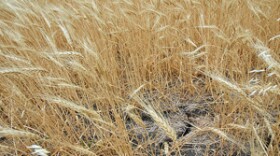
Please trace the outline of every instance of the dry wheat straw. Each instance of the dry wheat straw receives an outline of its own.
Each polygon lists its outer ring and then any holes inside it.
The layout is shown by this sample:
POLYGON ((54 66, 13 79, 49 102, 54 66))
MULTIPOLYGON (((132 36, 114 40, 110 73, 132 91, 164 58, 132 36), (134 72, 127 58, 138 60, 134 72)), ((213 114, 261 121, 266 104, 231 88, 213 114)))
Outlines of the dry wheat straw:
MULTIPOLYGON (((0 154, 8 153, 8 151, 12 151, 10 152, 15 151, 15 155, 17 152, 18 151, 19 151, 23 154, 27 155, 28 154, 24 151, 18 148, 13 146, 13 147, 0 144, 0 152, 1 150, 0 154)), ((11 155, 11 153, 7 154, 10 155, 11 155)))
POLYGON ((56 58, 53 57, 55 56, 50 55, 52 54, 46 53, 42 56, 44 57, 51 61, 55 64, 59 66, 60 67, 64 67, 63 63, 59 62, 56 58))
POLYGON ((138 117, 140 116, 135 115, 133 112, 134 108, 135 109, 137 108, 131 105, 128 105, 125 110, 125 111, 132 120, 137 124, 143 128, 147 127, 146 126, 144 122, 138 117))
POLYGON ((88 109, 73 102, 62 98, 61 97, 47 96, 42 96, 41 98, 51 103, 55 103, 59 105, 73 110, 81 113, 93 120, 107 125, 113 127, 113 125, 112 124, 105 121, 102 118, 96 111, 88 109))
POLYGON ((19 130, 17 130, 9 128, 0 128, 0 138, 5 137, 27 137, 36 138, 40 138, 39 136, 30 132, 19 130))
POLYGON ((57 52, 57 48, 55 42, 54 43, 53 39, 52 39, 47 35, 49 34, 47 34, 42 30, 40 31, 41 33, 44 37, 48 45, 51 47, 52 51, 57 52))
POLYGON ((145 86, 143 85, 142 85, 139 87, 131 94, 129 95, 135 95, 133 96, 129 96, 139 103, 152 118, 159 127, 163 129, 167 136, 171 138, 174 142, 177 138, 176 133, 174 129, 173 129, 165 118, 150 105, 145 103, 140 97, 136 96, 137 92, 138 92, 145 86))
POLYGON ((280 38, 280 34, 276 35, 269 39, 269 41, 272 41, 276 39, 280 38))
POLYGON ((63 33, 63 34, 67 41, 69 45, 73 45, 71 44, 73 43, 69 33, 66 27, 61 25, 62 24, 58 24, 59 27, 63 33))
POLYGON ((67 82, 67 80, 63 78, 56 77, 46 76, 48 77, 43 77, 39 78, 41 83, 42 83, 42 86, 51 87, 65 88, 69 88, 83 90, 83 88, 74 84, 73 84, 69 82, 67 82))
POLYGON ((268 18, 265 13, 261 10, 260 6, 254 3, 254 1, 249 0, 245 1, 247 2, 247 6, 248 5, 250 10, 260 19, 262 17, 268 18))
POLYGON ((167 142, 164 142, 164 154, 167 155, 168 155, 169 151, 169 146, 167 142))
POLYGON ((84 57, 80 52, 74 51, 60 51, 56 52, 52 52, 54 53, 48 52, 44 53, 47 55, 58 57, 65 57, 74 56, 78 56, 82 58, 84 58, 84 57))
POLYGON ((193 51, 189 52, 182 52, 180 53, 181 55, 189 57, 193 59, 200 57, 208 53, 206 52, 201 52, 199 51, 208 45, 203 45, 197 48, 193 51))
MULTIPOLYGON (((264 45, 264 43, 263 43, 259 40, 257 40, 253 45, 253 47, 257 50, 256 52, 261 59, 268 65, 268 69, 270 69, 277 70, 277 74, 279 74, 280 68, 280 63, 275 60, 270 53, 272 51, 269 48, 264 45)), ((280 78, 280 75, 276 75, 279 76, 280 78)))
POLYGON ((193 42, 195 41, 193 41, 189 38, 187 38, 186 41, 196 48, 199 47, 193 42))
POLYGON ((25 68, 13 68, 10 67, 6 68, 0 68, 0 74, 6 74, 17 73, 21 73, 34 72, 38 72, 47 71, 46 69, 42 68, 27 67, 25 68))
POLYGON ((259 143, 260 147, 261 145, 262 151, 263 152, 264 152, 266 156, 268 156, 268 152, 267 154, 266 149, 264 143, 263 143, 261 138, 259 136, 254 126, 252 127, 253 133, 254 134, 256 138, 259 143))
POLYGON ((31 62, 22 57, 14 55, 0 53, 0 55, 11 60, 21 62, 28 64, 31 64, 31 62))
POLYGON ((246 125, 241 125, 232 123, 227 125, 229 125, 229 126, 240 129, 249 130, 250 128, 246 125))
POLYGON ((146 85, 144 84, 142 85, 135 90, 129 95, 131 99, 132 98, 135 96, 133 95, 135 95, 146 85))
POLYGON ((259 70, 252 70, 248 72, 250 73, 258 73, 265 72, 265 70, 263 69, 259 70))
POLYGON ((150 105, 144 103, 143 100, 142 100, 138 97, 134 97, 134 101, 135 99, 147 112, 152 118, 158 126, 162 129, 163 129, 167 136, 171 138, 174 142, 177 138, 176 133, 174 129, 173 129, 165 118, 150 105))
POLYGON ((92 151, 88 150, 90 149, 83 148, 83 147, 78 145, 74 145, 70 143, 66 142, 61 142, 57 140, 53 139, 52 140, 48 139, 50 140, 46 140, 51 143, 60 145, 62 149, 63 148, 66 148, 70 150, 73 150, 80 154, 92 156, 96 156, 96 154, 92 151))
MULTIPOLYGON (((129 88, 135 84, 152 83, 161 91, 169 95, 191 91, 195 88, 199 97, 209 93, 208 88, 215 90, 218 85, 212 85, 212 81, 205 81, 206 85, 198 86, 193 86, 191 80, 204 78, 194 76, 194 68, 202 67, 214 71, 218 70, 223 73, 227 71, 233 76, 237 70, 240 85, 247 79, 248 72, 256 63, 248 44, 248 38, 261 37, 252 45, 257 54, 269 67, 268 75, 262 70, 254 70, 249 73, 263 76, 251 80, 245 89, 221 76, 215 74, 211 75, 218 83, 241 95, 240 110, 238 115, 241 121, 247 116, 253 115, 254 111, 242 108, 247 106, 246 102, 260 114, 265 114, 271 109, 278 109, 279 83, 276 76, 280 77, 280 70, 278 54, 279 29, 278 0, 265 1, 265 2, 249 0, 243 1, 223 1, 221 5, 216 1, 193 0, 189 1, 142 1, 118 0, 113 2, 107 1, 53 1, 49 3, 34 1, 5 0, 0 2, 1 13, 0 28, 1 63, 0 74, 0 92, 1 102, 0 111, 3 115, 0 120, 6 125, 11 124, 21 127, 27 125, 34 129, 46 130, 51 139, 46 142, 57 141, 57 136, 49 133, 49 128, 59 130, 64 123, 60 120, 56 120, 57 115, 52 114, 55 110, 48 111, 49 115, 44 116, 44 124, 37 123, 33 120, 29 120, 28 116, 36 119, 41 114, 36 111, 43 101, 33 99, 33 94, 56 95, 63 97, 81 97, 77 101, 89 101, 103 104, 107 101, 114 101, 116 96, 125 99, 129 88), (165 87, 167 82, 174 82, 172 77, 182 79, 184 84, 171 91, 165 87), (41 83, 24 84, 34 78, 39 79, 41 83), (252 98, 259 95, 265 95, 264 103, 260 103, 260 97, 252 98), (32 77, 28 76, 17 78, 21 74, 29 74, 36 72, 32 77), (21 111, 30 113, 19 118, 21 111), (213 50, 205 46, 223 47, 213 50), (145 59, 157 57, 146 64, 145 59), (117 87, 106 87, 101 84, 110 84, 117 87), (12 103, 15 107, 11 108, 5 103, 12 103), (272 81, 267 84, 261 84, 265 80, 272 81), (61 88, 80 89, 69 91, 61 88), (159 58, 165 61, 158 65, 159 58), (201 60, 188 61, 197 57, 201 60), (267 102, 273 104, 269 109, 267 102), (76 87, 77 82, 84 84, 76 87), (148 64, 155 64, 150 69, 148 64), (245 32, 243 28, 250 30, 245 32), (81 94, 85 96, 76 96, 81 94)), ((94 110, 88 109, 83 106, 63 98, 52 96, 46 96, 46 100, 59 106, 76 111, 96 123, 93 130, 97 137, 89 150, 78 145, 80 140, 73 135, 64 142, 58 143, 54 154, 68 155, 67 151, 59 150, 65 148, 75 155, 96 155, 92 149, 103 151, 114 149, 105 154, 115 155, 126 150, 122 143, 129 144, 129 139, 120 142, 116 139, 118 133, 125 133, 133 136, 132 132, 127 130, 124 125, 125 121, 115 122, 117 126, 113 127, 113 121, 104 121, 106 117, 94 110), (106 131, 95 131, 98 127, 106 127, 106 131), (107 133, 108 129, 112 129, 113 133, 107 133), (116 134, 116 127, 119 127, 116 134)), ((252 139, 254 143, 260 144, 258 151, 264 149, 264 137, 258 134, 267 133, 272 136, 271 151, 266 152, 273 155, 278 153, 279 131, 278 127, 279 122, 273 123, 272 119, 264 115, 263 121, 258 118, 249 118, 250 122, 267 127, 265 130, 234 123, 235 113, 228 113, 233 109, 227 109, 230 104, 224 103, 213 113, 221 116, 222 127, 229 126, 247 131, 254 131, 255 135, 228 130, 228 134, 217 128, 207 129, 230 142, 244 144, 252 139), (229 134, 233 134, 237 138, 249 138, 240 143, 229 134)), ((136 95, 144 85, 130 93, 130 97, 136 100, 166 134, 174 140, 176 136, 174 130, 156 108, 153 103, 146 103, 146 99, 136 95)), ((165 154, 175 152, 193 138, 198 137, 197 133, 208 133, 203 128, 197 127, 187 135, 173 142, 166 153, 165 143, 165 154)), ((122 116, 127 113, 138 125, 146 126, 136 111, 136 107, 127 104, 126 110, 116 115, 122 116)), ((65 133, 75 133, 87 136, 95 135, 87 131, 89 125, 72 122, 74 129, 70 128, 65 133)), ((147 140, 139 138, 138 147, 133 149, 140 155, 144 155, 150 152, 147 146, 154 142, 153 138, 147 140)), ((1 128, 0 135, 21 136, 31 137, 28 132, 1 128)), ((25 147, 18 144, 27 144, 24 139, 19 138, 19 142, 6 142, 16 152, 25 147)), ((98 106, 98 110, 105 114, 113 107, 120 110, 119 103, 108 103, 108 107, 102 107, 98 106)), ((60 139, 65 139, 65 135, 61 134, 60 139)), ((88 138, 82 140, 87 144, 88 138)), ((156 103, 161 103, 155 98, 156 103)), ((54 149, 47 146, 46 149, 54 149)), ((6 148, 0 145, 1 149, 6 148)))
POLYGON ((261 115, 268 116, 270 119, 271 117, 271 115, 267 113, 267 111, 263 109, 262 110, 261 103, 260 105, 257 101, 253 101, 243 90, 244 89, 242 89, 235 84, 234 84, 222 77, 217 75, 218 74, 208 74, 212 79, 216 81, 221 83, 221 84, 234 91, 235 91, 244 97, 244 99, 245 99, 249 102, 250 106, 258 111, 261 115))
POLYGON ((76 146, 66 143, 65 143, 61 146, 64 146, 70 149, 74 150, 79 153, 86 155, 92 156, 96 156, 96 154, 94 152, 84 148, 80 146, 76 146))
POLYGON ((245 151, 247 150, 243 144, 237 141, 232 137, 229 136, 229 135, 222 131, 216 128, 212 127, 206 127, 205 130, 209 130, 214 133, 218 135, 224 139, 229 141, 235 144, 239 147, 244 151, 245 151))
POLYGON ((255 95, 259 95, 264 96, 269 94, 267 93, 271 93, 280 95, 280 90, 278 86, 279 85, 271 85, 270 83, 265 86, 256 85, 250 86, 251 85, 247 86, 248 90, 252 91, 251 92, 248 96, 250 97, 255 95))
POLYGON ((87 68, 82 65, 82 64, 77 61, 73 60, 69 60, 71 61, 67 61, 68 66, 69 65, 75 69, 79 71, 87 71, 87 68))
POLYGON ((96 59, 94 60, 99 60, 99 56, 100 57, 98 53, 96 52, 96 48, 92 47, 92 44, 91 46, 90 42, 88 38, 86 39, 84 39, 83 43, 83 47, 85 51, 86 52, 90 55, 94 57, 96 59))
POLYGON ((270 134, 271 138, 269 144, 270 146, 272 142, 273 142, 275 138, 275 132, 272 128, 271 123, 267 120, 269 119, 264 118, 264 121, 268 130, 268 131, 270 134))
POLYGON ((57 84, 52 84, 48 85, 48 84, 42 86, 57 88, 55 87, 60 88, 67 88, 78 89, 82 90, 83 88, 79 86, 73 84, 63 83, 55 83, 57 84))

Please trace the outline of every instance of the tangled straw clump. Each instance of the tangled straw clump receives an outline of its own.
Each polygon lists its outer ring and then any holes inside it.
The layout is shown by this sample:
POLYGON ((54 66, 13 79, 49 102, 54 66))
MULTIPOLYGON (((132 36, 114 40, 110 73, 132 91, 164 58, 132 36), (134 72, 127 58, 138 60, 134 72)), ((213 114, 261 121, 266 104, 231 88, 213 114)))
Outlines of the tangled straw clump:
POLYGON ((169 1, 165 0, 145 0, 139 1, 121 0, 57 1, 49 0, 28 1, 4 0, 0 3, 0 141, 0 155, 30 155, 29 145, 41 145, 32 149, 42 152, 46 149, 53 155, 191 155, 196 152, 202 155, 279 155, 280 132, 279 127, 280 115, 279 96, 280 60, 279 56, 280 40, 279 34, 280 26, 279 8, 280 0, 251 1, 225 0, 218 1, 188 0, 169 1))

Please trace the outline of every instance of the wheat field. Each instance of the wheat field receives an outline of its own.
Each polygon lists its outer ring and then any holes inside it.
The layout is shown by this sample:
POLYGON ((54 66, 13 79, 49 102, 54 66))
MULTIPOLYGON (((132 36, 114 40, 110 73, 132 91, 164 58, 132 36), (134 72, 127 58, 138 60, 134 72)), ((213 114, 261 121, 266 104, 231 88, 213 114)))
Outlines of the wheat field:
POLYGON ((102 155, 106 156, 113 155, 127 156, 134 155, 190 155, 188 156, 205 155, 275 156, 280 155, 280 7, 280 0, 101 0, 40 0, 36 1, 18 0, 1 0, 0 7, 0 155, 102 155))

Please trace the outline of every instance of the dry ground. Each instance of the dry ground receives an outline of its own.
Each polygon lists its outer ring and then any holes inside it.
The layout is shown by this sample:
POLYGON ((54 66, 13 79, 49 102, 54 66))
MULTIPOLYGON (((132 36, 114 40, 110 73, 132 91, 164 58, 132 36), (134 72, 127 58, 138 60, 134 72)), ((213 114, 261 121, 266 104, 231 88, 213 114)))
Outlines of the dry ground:
POLYGON ((280 0, 274 0, 67 0, 40 0, 36 1, 18 0, 1 0, 0 7, 0 155, 44 155, 199 155, 230 155, 275 156, 280 155, 280 43, 280 0))

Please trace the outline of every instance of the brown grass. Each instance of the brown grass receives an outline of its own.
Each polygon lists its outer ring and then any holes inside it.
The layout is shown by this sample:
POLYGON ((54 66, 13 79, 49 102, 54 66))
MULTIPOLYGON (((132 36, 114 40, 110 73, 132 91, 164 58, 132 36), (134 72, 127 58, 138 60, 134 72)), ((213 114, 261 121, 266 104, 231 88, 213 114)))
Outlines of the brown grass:
MULTIPOLYGON (((185 145, 191 145, 193 140, 204 137, 197 144, 206 144, 204 155, 231 155, 245 153, 253 155, 279 155, 280 147, 280 86, 280 39, 279 35, 280 25, 280 0, 223 0, 219 1, 189 0, 134 0, 92 0, 60 1, 48 0, 28 1, 4 0, 0 3, 0 141, 0 155, 28 155, 33 152, 27 148, 35 144, 55 155, 182 155, 191 154, 184 151, 185 145), (176 120, 170 115, 182 112, 177 104, 194 99, 198 101, 209 96, 214 100, 206 102, 210 105, 206 116, 211 122, 204 123, 203 118, 192 116, 185 121, 192 125, 191 132, 182 136, 177 135, 176 120), (211 139, 216 141, 214 151, 205 143, 211 139), (148 123, 144 115, 151 117, 148 123), (157 141, 163 136, 163 141, 157 141), (154 137, 152 131, 156 132, 154 137)), ((197 104, 195 109, 204 109, 197 104)), ((187 116, 181 113, 182 118, 187 116)))

